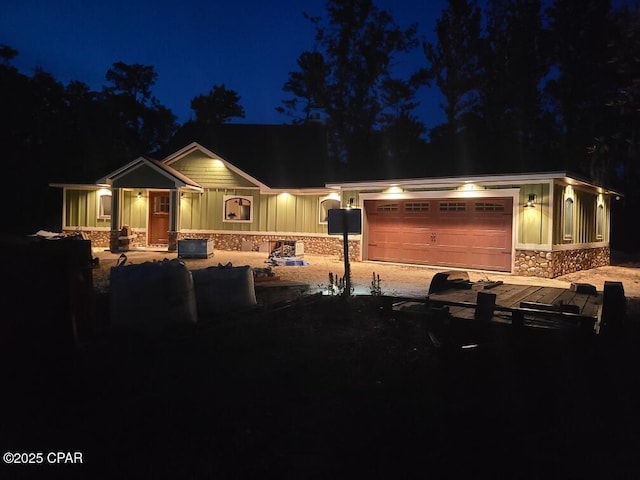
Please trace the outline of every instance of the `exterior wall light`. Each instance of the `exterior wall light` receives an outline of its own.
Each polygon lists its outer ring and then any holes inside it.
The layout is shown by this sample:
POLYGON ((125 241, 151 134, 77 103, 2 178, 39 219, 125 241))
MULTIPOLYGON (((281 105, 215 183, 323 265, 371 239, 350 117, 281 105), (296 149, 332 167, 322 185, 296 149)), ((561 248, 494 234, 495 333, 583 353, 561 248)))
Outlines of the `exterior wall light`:
POLYGON ((526 207, 533 207, 535 204, 537 198, 536 194, 532 193, 528 195, 528 200, 526 203, 526 207))

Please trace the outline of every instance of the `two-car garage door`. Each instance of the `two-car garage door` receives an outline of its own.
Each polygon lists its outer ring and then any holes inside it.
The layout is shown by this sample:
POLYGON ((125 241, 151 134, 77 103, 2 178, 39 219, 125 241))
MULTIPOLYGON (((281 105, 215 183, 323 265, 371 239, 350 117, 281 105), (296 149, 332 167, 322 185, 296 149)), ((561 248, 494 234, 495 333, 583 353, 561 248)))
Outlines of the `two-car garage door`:
POLYGON ((372 260, 504 271, 511 271, 512 259, 512 198, 482 198, 476 199, 462 198, 441 199, 365 200, 364 205, 367 217, 366 258, 372 260))

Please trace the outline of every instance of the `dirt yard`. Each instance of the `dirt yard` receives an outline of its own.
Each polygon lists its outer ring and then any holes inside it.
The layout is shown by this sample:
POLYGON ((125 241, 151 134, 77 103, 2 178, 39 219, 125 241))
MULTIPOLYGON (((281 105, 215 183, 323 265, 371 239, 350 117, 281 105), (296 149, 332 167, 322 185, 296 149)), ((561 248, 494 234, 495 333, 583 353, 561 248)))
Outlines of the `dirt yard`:
MULTIPOLYGON (((380 275, 380 285, 383 294, 394 296, 422 297, 426 295, 431 279, 435 273, 444 269, 415 266, 390 264, 381 262, 351 262, 352 283, 356 294, 369 294, 373 275, 380 275)), ((605 281, 622 281, 626 297, 640 298, 640 260, 616 257, 613 260, 614 265, 577 272, 552 279, 516 276, 498 273, 469 272, 470 280, 477 281, 481 279, 500 280, 516 284, 530 284, 554 286, 568 288, 572 282, 593 284, 601 292, 605 281)), ((329 273, 340 276, 344 276, 344 262, 335 257, 331 257, 306 254, 303 258, 308 262, 308 266, 282 266, 272 267, 273 273, 282 279, 301 282, 309 284, 311 293, 325 289, 329 283, 329 273)), ((234 266, 249 265, 256 268, 267 268, 267 253, 227 251, 215 250, 214 255, 206 259, 184 259, 185 264, 192 270, 231 262, 234 266)), ((94 255, 100 259, 100 268, 94 271, 94 284, 99 290, 107 288, 110 268, 116 265, 120 255, 106 251, 94 249, 94 255)), ((177 258, 177 253, 129 251, 125 253, 128 264, 148 261, 177 258)))

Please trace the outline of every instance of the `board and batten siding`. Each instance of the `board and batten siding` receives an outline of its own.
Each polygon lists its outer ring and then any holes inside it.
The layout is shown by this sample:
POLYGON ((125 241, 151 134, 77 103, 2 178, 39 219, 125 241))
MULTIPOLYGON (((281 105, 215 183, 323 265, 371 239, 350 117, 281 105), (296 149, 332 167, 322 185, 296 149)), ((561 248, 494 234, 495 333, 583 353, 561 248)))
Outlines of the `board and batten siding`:
POLYGON ((255 185, 245 178, 226 167, 222 161, 210 157, 199 151, 195 151, 190 153, 184 157, 171 164, 171 167, 185 175, 197 183, 204 188, 226 187, 231 188, 255 187, 255 185))
MULTIPOLYGON (((74 227, 87 227, 110 228, 111 224, 110 218, 98 218, 98 190, 79 190, 67 189, 65 192, 65 228, 74 227)), ((146 193, 144 190, 142 198, 138 198, 137 191, 128 191, 121 191, 121 224, 119 228, 125 225, 138 229, 146 229, 147 201, 146 193)))
POLYGON ((122 191, 121 204, 121 222, 120 229, 123 225, 127 225, 135 229, 144 229, 147 225, 147 205, 148 201, 147 192, 141 191, 142 195, 138 199, 138 191, 124 190, 126 191, 122 191))
POLYGON ((258 190, 250 189, 219 189, 207 189, 202 193, 186 193, 181 198, 180 229, 206 231, 260 231, 314 233, 322 234, 327 232, 326 224, 319 224, 319 195, 296 195, 284 193, 276 194, 261 194, 258 190), (253 218, 251 222, 232 222, 223 220, 223 205, 225 195, 235 195, 252 197, 253 205, 253 218))
POLYGON ((517 218, 518 226, 518 235, 517 242, 523 244, 548 244, 550 236, 549 233, 549 219, 551 214, 550 193, 550 186, 547 182, 542 184, 519 185, 520 191, 518 203, 518 214, 517 218), (535 194, 536 198, 533 206, 527 206, 527 202, 530 194, 535 194))
POLYGON ((555 212, 553 226, 553 243, 558 245, 579 244, 602 242, 609 242, 610 200, 595 192, 587 191, 566 185, 555 184, 554 189, 554 206, 555 212), (573 201, 573 219, 571 231, 571 238, 565 238, 565 201, 569 196, 573 201), (603 205, 603 220, 602 238, 597 237, 597 217, 598 205, 603 205))
POLYGON ((98 202, 96 190, 83 190, 65 189, 65 228, 72 227, 101 227, 110 228, 110 219, 98 219, 98 202))

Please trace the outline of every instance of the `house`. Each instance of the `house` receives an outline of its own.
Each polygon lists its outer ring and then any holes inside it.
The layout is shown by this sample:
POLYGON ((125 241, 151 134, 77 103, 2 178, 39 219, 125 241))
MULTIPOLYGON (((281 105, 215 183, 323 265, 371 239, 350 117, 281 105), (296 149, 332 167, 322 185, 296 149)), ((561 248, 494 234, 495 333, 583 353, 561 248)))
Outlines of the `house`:
POLYGON ((217 250, 266 250, 278 240, 302 241, 306 253, 340 256, 343 251, 342 236, 327 235, 327 210, 347 206, 361 208, 363 234, 349 236, 351 259, 429 265, 447 268, 476 269, 550 278, 572 272, 610 264, 610 204, 620 194, 567 172, 400 178, 340 181, 341 172, 327 162, 325 127, 317 125, 224 125, 213 139, 189 143, 158 160, 142 156, 90 184, 54 184, 63 190, 62 226, 66 232, 82 231, 94 244, 119 252, 125 240, 130 248, 156 246, 175 252, 179 240, 189 238, 212 238, 217 250))

